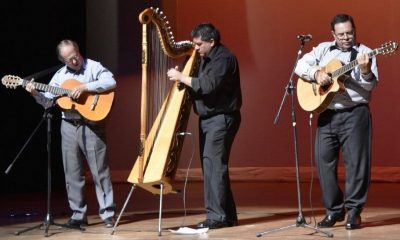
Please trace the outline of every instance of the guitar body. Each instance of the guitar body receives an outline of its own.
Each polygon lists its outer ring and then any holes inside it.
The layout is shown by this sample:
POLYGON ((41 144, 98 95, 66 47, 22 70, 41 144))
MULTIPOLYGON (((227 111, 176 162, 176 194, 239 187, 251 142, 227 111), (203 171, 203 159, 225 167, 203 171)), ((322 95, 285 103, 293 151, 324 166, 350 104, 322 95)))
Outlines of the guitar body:
MULTIPOLYGON (((312 82, 299 78, 297 82, 297 94, 299 105, 306 111, 317 113, 323 112, 329 105, 333 99, 336 94, 344 93, 345 89, 344 84, 344 80, 346 76, 341 76, 336 78, 332 78, 332 82, 330 85, 322 86, 315 82, 312 82)), ((332 59, 326 66, 320 69, 326 72, 330 73, 342 67, 342 65, 340 61, 336 59, 332 59)))
MULTIPOLYGON (((111 109, 114 97, 114 91, 110 90, 102 93, 86 93, 82 94, 78 100, 73 100, 67 96, 60 97, 57 101, 57 103, 62 109, 69 110, 73 109, 78 111, 82 116, 88 120, 93 121, 99 121, 104 119, 109 113, 111 109)), ((65 80, 61 86, 61 88, 68 89, 72 89, 82 84, 82 83, 74 79, 68 79, 70 80, 65 80)))
POLYGON ((16 88, 17 86, 21 86, 25 87, 29 83, 34 84, 35 88, 40 91, 49 92, 62 97, 57 99, 57 104, 63 109, 68 110, 73 109, 79 112, 82 116, 88 120, 93 121, 99 121, 104 119, 109 113, 111 109, 114 97, 114 91, 110 90, 102 93, 86 93, 82 94, 78 100, 73 100, 67 96, 70 91, 74 88, 82 84, 82 83, 74 79, 69 79, 64 81, 61 87, 50 86, 42 83, 33 82, 29 80, 21 79, 20 77, 12 75, 5 75, 1 80, 2 84, 9 88, 16 88))

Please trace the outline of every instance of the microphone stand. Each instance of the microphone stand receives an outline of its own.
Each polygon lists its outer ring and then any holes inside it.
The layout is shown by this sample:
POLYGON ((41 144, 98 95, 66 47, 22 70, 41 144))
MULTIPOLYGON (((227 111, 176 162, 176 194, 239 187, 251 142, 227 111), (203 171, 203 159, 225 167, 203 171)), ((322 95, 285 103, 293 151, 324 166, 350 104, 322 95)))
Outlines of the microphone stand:
MULTIPOLYGON (((46 110, 45 111, 42 120, 38 123, 36 127, 19 152, 7 169, 6 168, 5 174, 8 174, 11 169, 18 158, 25 148, 37 131, 46 118, 46 117, 55 105, 56 103, 56 99, 53 99, 53 101, 49 107, 44 109, 46 110)), ((32 79, 32 80, 40 78, 45 76, 55 71, 64 65, 60 64, 55 66, 54 66, 41 71, 33 74, 22 79, 32 79)), ((48 122, 49 126, 52 123, 48 122)))
POLYGON ((45 228, 45 237, 49 236, 48 230, 51 225, 59 226, 60 228, 65 227, 63 224, 58 224, 54 222, 51 213, 51 135, 52 129, 51 124, 52 116, 51 112, 55 105, 55 99, 51 106, 45 109, 43 116, 41 120, 38 124, 25 143, 13 161, 9 166, 5 172, 7 175, 10 170, 32 138, 42 124, 47 119, 47 213, 45 218, 43 222, 35 226, 15 232, 14 235, 19 235, 22 233, 27 232, 31 230, 40 228, 44 226, 45 228))
POLYGON ((309 225, 306 221, 302 212, 301 197, 300 184, 299 167, 298 156, 297 139, 296 120, 296 116, 294 104, 294 95, 293 93, 295 88, 293 84, 293 77, 295 73, 295 69, 302 53, 302 50, 304 47, 306 39, 300 38, 301 43, 295 62, 294 67, 290 76, 289 82, 287 84, 285 88, 285 93, 283 97, 282 101, 277 114, 274 121, 275 126, 278 122, 281 111, 286 98, 289 95, 291 95, 291 110, 293 133, 294 150, 295 164, 296 177, 297 189, 298 211, 298 216, 297 216, 295 224, 290 225, 278 228, 257 233, 256 236, 260 237, 267 234, 280 231, 294 227, 300 227, 312 229, 316 232, 322 233, 331 238, 333 237, 333 234, 329 232, 323 231, 318 228, 309 225))

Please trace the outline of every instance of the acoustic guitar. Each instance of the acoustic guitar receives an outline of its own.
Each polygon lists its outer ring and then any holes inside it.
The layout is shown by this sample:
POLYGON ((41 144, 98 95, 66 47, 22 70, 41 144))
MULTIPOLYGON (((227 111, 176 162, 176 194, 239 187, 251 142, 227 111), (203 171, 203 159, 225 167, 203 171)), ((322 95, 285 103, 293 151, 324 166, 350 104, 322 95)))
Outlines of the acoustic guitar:
POLYGON ((57 87, 44 84, 23 79, 17 76, 7 75, 2 78, 2 84, 9 88, 16 88, 17 86, 21 86, 25 87, 29 82, 33 83, 36 89, 40 91, 49 92, 55 95, 59 96, 57 103, 62 109, 69 110, 73 109, 78 111, 82 116, 88 120, 93 121, 99 121, 104 119, 109 113, 111 109, 114 97, 114 91, 110 90, 102 93, 89 93, 91 92, 83 93, 77 100, 73 100, 68 96, 72 89, 82 84, 82 83, 74 79, 70 79, 66 80, 62 83, 61 87, 57 87))
MULTIPOLYGON (((303 110, 316 113, 320 113, 324 111, 329 105, 335 96, 335 95, 340 94, 345 92, 344 80, 348 77, 344 74, 353 69, 358 65, 357 60, 354 60, 344 66, 338 59, 333 59, 325 66, 320 69, 324 71, 330 75, 332 80, 330 84, 323 86, 320 85, 314 81, 309 81, 299 78, 297 82, 297 95, 299 104, 303 110)), ((398 43, 391 41, 381 44, 381 47, 375 49, 368 54, 369 58, 371 58, 376 55, 380 54, 384 55, 393 53, 398 47, 398 43)))

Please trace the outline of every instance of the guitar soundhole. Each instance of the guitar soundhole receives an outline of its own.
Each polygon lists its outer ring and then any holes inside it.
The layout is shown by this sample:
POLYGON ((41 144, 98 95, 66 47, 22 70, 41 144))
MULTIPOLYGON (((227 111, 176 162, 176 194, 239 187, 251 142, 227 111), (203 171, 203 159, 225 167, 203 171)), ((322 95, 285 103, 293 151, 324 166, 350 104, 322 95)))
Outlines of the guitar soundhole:
POLYGON ((331 85, 320 86, 319 91, 319 95, 325 95, 328 91, 329 93, 329 91, 333 85, 334 84, 329 84, 331 85))

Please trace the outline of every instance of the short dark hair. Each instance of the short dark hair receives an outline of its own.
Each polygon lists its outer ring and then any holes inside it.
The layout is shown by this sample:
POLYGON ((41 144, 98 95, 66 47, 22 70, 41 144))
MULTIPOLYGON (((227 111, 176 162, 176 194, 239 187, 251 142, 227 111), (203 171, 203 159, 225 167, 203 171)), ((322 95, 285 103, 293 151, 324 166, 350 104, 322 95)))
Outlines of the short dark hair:
POLYGON ((349 22, 347 21, 351 22, 353 29, 355 30, 356 27, 355 26, 353 18, 350 15, 346 14, 339 14, 335 16, 334 16, 331 22, 331 28, 333 32, 336 29, 334 28, 336 24, 340 23, 349 22))
POLYGON ((202 23, 198 25, 192 30, 191 35, 193 38, 197 38, 199 37, 204 41, 210 41, 212 38, 216 44, 219 44, 220 40, 220 34, 218 30, 210 23, 202 23))
POLYGON ((64 62, 64 60, 60 55, 60 51, 61 47, 68 45, 72 45, 73 46, 75 50, 79 52, 79 47, 77 43, 75 41, 67 39, 65 39, 61 41, 57 46, 56 51, 58 59, 62 62, 64 62))

